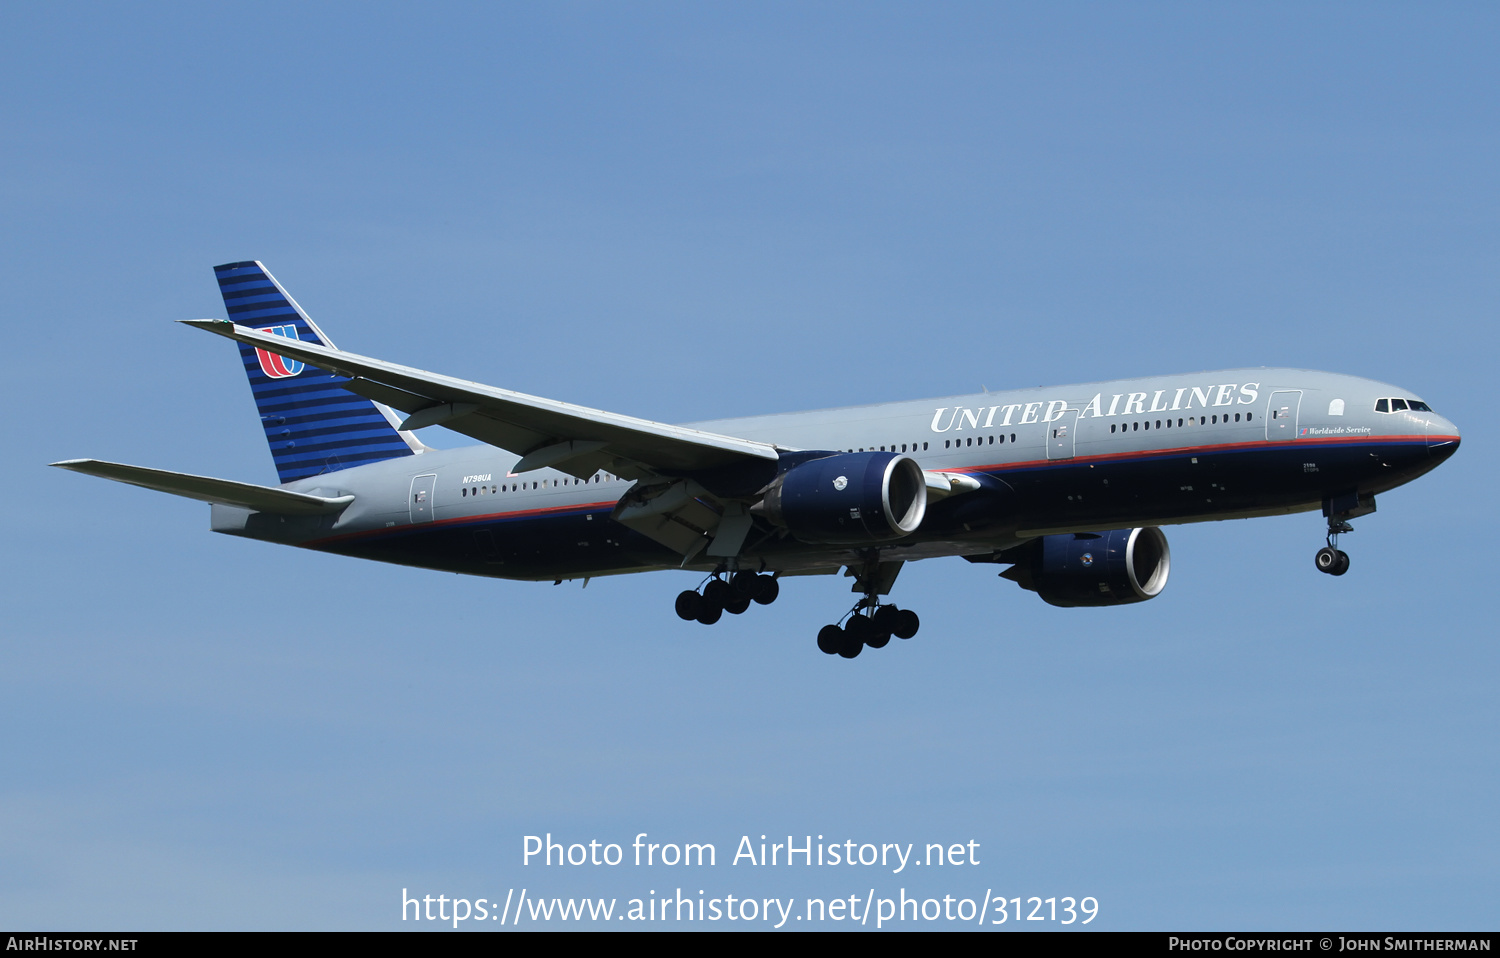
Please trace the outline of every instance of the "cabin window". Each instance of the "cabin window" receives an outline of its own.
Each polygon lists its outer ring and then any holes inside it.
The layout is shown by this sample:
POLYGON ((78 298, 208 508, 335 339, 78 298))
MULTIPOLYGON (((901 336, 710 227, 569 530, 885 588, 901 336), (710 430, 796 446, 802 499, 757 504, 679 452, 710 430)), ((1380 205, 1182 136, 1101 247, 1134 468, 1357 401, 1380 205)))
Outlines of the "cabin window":
POLYGON ((1253 413, 1245 413, 1247 423, 1248 422, 1253 420, 1253 413))
POLYGON ((1240 422, 1241 418, 1241 414, 1237 413, 1236 413, 1234 419, 1235 417, 1235 422, 1240 422))

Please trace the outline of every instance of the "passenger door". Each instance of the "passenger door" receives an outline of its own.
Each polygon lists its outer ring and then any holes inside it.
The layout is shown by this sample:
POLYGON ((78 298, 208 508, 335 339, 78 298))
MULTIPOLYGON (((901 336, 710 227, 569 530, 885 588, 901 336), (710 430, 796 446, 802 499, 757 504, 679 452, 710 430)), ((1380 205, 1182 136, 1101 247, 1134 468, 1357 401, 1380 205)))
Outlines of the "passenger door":
POLYGON ((1048 460, 1059 460, 1070 459, 1075 456, 1077 423, 1080 410, 1072 409, 1065 409, 1060 418, 1048 424, 1047 455, 1048 460))
POLYGON ((428 474, 414 477, 412 481, 409 502, 409 520, 414 524, 432 521, 436 474, 428 474))
POLYGON ((1283 390, 1273 392, 1268 402, 1266 417, 1266 440, 1288 440, 1297 438, 1300 407, 1302 390, 1283 390))

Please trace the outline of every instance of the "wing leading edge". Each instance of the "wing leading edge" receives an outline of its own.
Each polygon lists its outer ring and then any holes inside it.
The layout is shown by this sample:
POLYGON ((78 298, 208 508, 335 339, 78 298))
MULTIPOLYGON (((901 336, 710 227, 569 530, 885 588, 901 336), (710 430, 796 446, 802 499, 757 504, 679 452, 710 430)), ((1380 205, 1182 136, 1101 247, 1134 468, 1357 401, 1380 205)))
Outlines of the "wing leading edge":
POLYGON ((548 467, 585 479, 602 468, 628 479, 690 474, 753 460, 778 460, 779 452, 774 445, 621 415, 444 376, 311 343, 294 341, 222 320, 186 320, 186 324, 349 378, 342 388, 408 414, 400 428, 405 431, 437 424, 521 456, 516 472, 548 467))

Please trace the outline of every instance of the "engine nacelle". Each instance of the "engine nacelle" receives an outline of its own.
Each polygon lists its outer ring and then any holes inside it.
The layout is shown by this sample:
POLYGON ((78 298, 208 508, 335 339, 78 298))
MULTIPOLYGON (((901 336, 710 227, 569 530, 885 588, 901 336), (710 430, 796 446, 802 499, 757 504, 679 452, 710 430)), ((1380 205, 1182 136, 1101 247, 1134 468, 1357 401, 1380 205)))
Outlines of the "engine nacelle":
POLYGON ((1059 607, 1108 606, 1145 601, 1159 594, 1167 582, 1170 566, 1170 552, 1165 535, 1156 527, 1044 536, 1014 551, 1015 566, 1000 574, 1037 593, 1044 601, 1059 607))
POLYGON ((913 458, 892 452, 840 453, 799 463, 780 475, 765 492, 762 502, 754 508, 774 524, 787 529, 800 542, 819 544, 857 544, 894 540, 910 534, 920 526, 928 504, 925 472, 913 458))

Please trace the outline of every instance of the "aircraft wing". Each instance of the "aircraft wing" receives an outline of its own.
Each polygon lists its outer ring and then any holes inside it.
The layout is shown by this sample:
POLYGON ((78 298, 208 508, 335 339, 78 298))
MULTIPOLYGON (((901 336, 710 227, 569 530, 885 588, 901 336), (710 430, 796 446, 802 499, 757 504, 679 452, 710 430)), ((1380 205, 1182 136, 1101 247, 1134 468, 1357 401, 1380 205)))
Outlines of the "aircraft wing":
POLYGON ((584 479, 602 468, 628 479, 690 473, 757 459, 776 461, 779 455, 774 445, 635 418, 444 376, 311 343, 289 339, 221 320, 188 320, 184 323, 350 378, 343 388, 409 414, 399 428, 406 431, 436 424, 522 456, 514 471, 551 467, 584 479))
POLYGON ((90 459, 58 461, 53 466, 202 501, 245 507, 256 511, 292 515, 310 515, 338 513, 355 500, 354 496, 325 497, 260 485, 90 459))

